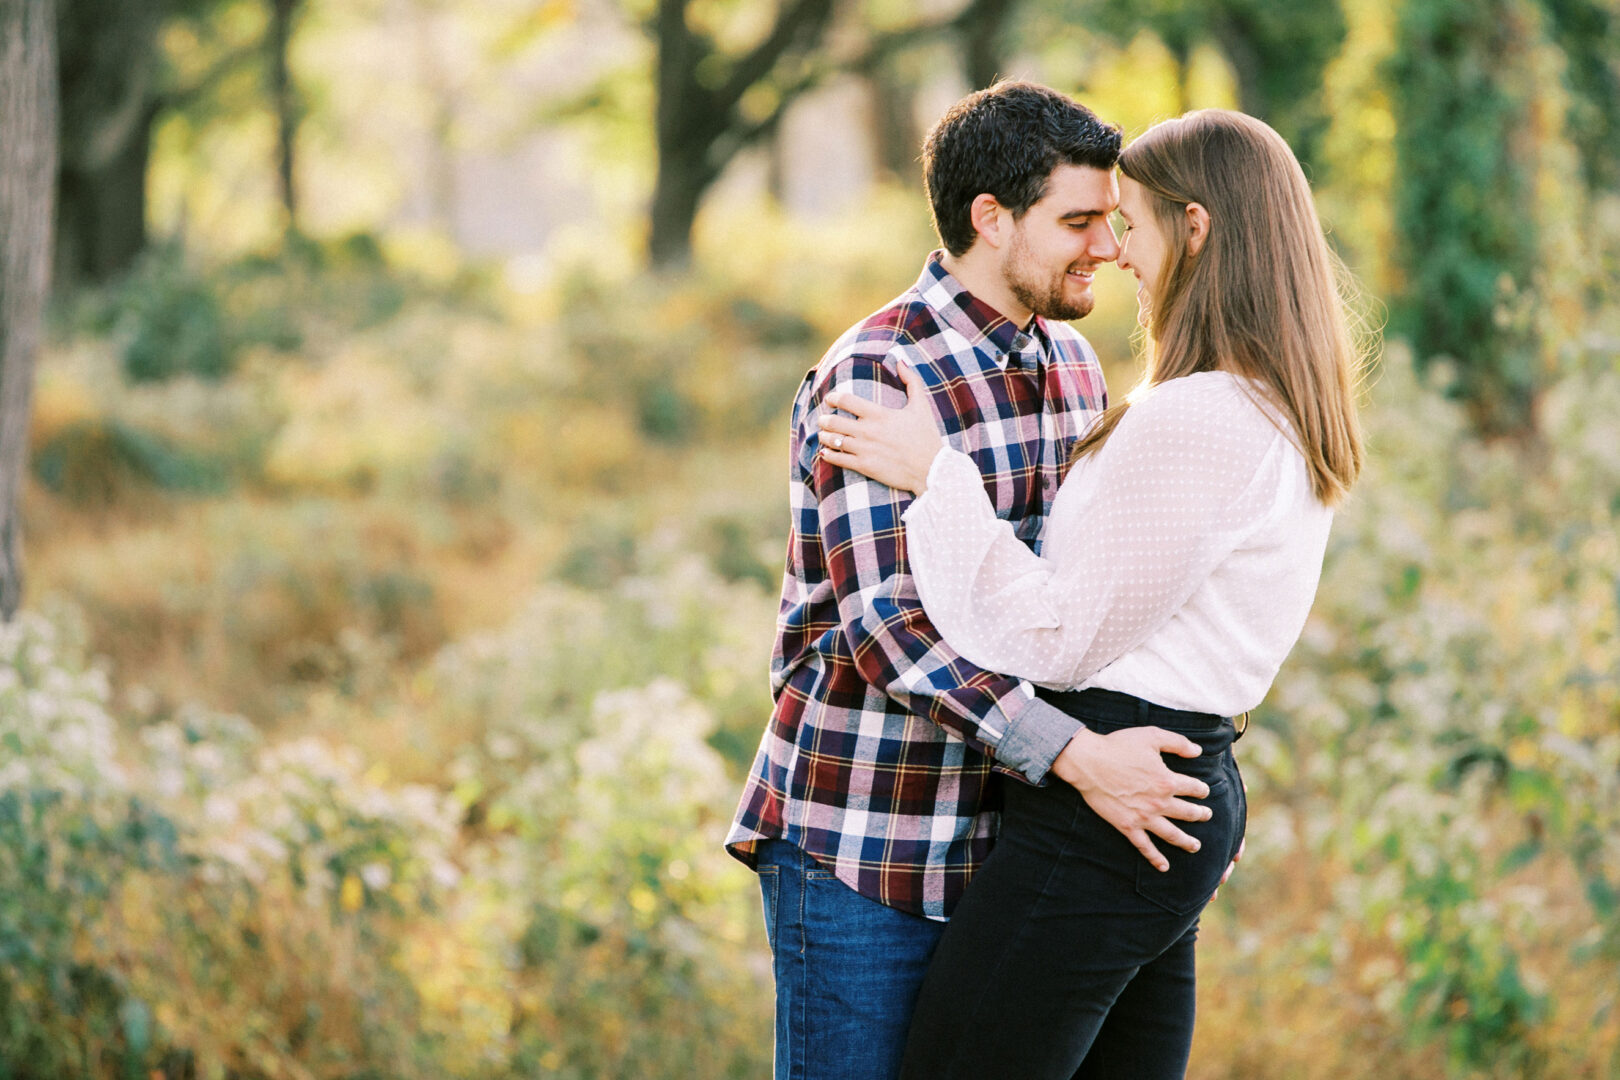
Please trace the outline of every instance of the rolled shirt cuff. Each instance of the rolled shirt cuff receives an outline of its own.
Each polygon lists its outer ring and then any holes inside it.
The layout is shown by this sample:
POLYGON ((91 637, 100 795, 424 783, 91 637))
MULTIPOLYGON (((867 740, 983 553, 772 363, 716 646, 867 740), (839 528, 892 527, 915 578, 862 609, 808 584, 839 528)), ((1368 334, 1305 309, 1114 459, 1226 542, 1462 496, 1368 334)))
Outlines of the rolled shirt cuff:
POLYGON ((1018 771, 1032 784, 1040 784, 1045 778, 1053 762, 1076 733, 1085 727, 1082 723, 1043 700, 1033 698, 1015 717, 1009 720, 1007 729, 995 749, 995 757, 999 764, 1018 771))

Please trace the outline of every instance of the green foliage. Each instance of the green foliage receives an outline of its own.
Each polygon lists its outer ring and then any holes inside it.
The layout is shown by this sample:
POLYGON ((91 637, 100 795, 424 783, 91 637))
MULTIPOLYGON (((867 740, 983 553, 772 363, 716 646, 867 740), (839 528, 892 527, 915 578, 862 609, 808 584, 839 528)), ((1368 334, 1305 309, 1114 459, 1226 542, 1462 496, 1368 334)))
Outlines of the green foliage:
POLYGON ((261 344, 288 353, 304 348, 311 317, 354 332, 374 328, 399 314, 409 299, 422 297, 421 285, 388 264, 376 236, 365 231, 320 241, 295 233, 286 237, 282 249, 273 255, 250 255, 224 267, 219 277, 245 345, 261 344))
POLYGON ((768 645, 749 631, 770 619, 771 596, 750 586, 726 584, 688 556, 653 551, 638 556, 638 574, 593 593, 554 587, 540 591, 510 628, 446 649, 427 676, 436 721, 469 733, 450 771, 480 831, 514 860, 500 872, 525 904, 517 966, 506 974, 516 993, 512 1051, 522 1067, 578 1077, 755 1076, 768 1067, 769 1041, 758 1036, 766 1017, 742 938, 756 920, 750 877, 718 848, 736 793, 720 756, 710 746, 728 726, 755 736, 765 706, 756 676, 768 645))
POLYGON ((154 382, 189 376, 216 382, 233 373, 245 352, 260 348, 288 354, 307 347, 309 334, 352 333, 372 329, 398 316, 408 300, 435 297, 471 304, 466 280, 433 289, 388 263, 374 234, 358 232, 319 242, 294 233, 275 254, 253 254, 209 267, 174 242, 150 249, 131 272, 106 285, 67 295, 57 315, 67 328, 109 335, 118 343, 124 377, 133 383, 154 382))
POLYGON ((1620 179, 1620 71, 1613 62, 1614 51, 1620 43, 1620 11, 1603 0, 1538 0, 1548 18, 1550 33, 1565 55, 1565 79, 1573 93, 1567 122, 1580 152, 1585 181, 1593 189, 1613 188, 1620 179))
POLYGON ((217 493, 225 488, 227 477, 222 462, 175 445, 169 440, 118 421, 86 420, 70 424, 53 433, 33 455, 32 464, 36 477, 51 491, 81 506, 110 506, 131 490, 147 486, 165 490, 196 493, 217 493))
MULTIPOLYGON (((1469 1075, 1532 1076, 1550 1065, 1544 1022, 1562 1002, 1547 989, 1549 963, 1586 964, 1597 983, 1614 980, 1615 883, 1620 880, 1620 596, 1620 545, 1612 526, 1620 475, 1612 418, 1620 403, 1620 366, 1613 355, 1592 355, 1548 392, 1539 433, 1547 447, 1534 459, 1471 434, 1458 407, 1443 400, 1444 385, 1419 382, 1403 352, 1391 353, 1370 411, 1369 472, 1340 516, 1312 620, 1259 725, 1239 750, 1251 768, 1252 803, 1263 823, 1278 799, 1317 819, 1313 838, 1295 838, 1313 857, 1354 871, 1336 885, 1336 903, 1319 918, 1319 947, 1335 942, 1393 955, 1397 962, 1380 987, 1380 1006, 1416 1039, 1442 1039, 1454 1069, 1469 1075), (1560 880, 1584 881, 1590 904, 1567 930, 1553 930, 1560 880)), ((1602 999, 1587 1006, 1601 1023, 1602 999)), ((1353 969, 1334 977, 1353 984, 1353 969)))
POLYGON ((816 328, 797 312, 775 306, 745 286, 695 279, 676 283, 652 277, 638 278, 628 287, 607 287, 582 275, 570 280, 564 294, 562 328, 575 355, 577 395, 597 403, 630 402, 638 430, 655 444, 680 445, 705 432, 723 428, 729 440, 752 436, 776 420, 818 344, 816 328))
MULTIPOLYGON (((774 594, 744 573, 728 583, 698 555, 712 529, 722 552, 748 520, 720 517, 698 529, 628 530, 619 568, 589 589, 546 585, 509 625, 453 644, 364 709, 405 714, 414 739, 449 733, 440 787, 392 786, 356 753, 313 739, 269 740, 241 721, 189 708, 142 731, 137 751, 116 757, 106 677, 84 667, 68 638, 35 617, 9 631, 0 668, 16 674, 0 693, 10 785, 0 797, 0 872, 5 884, 3 1025, 52 1076, 115 1075, 123 1063, 209 1075, 227 1060, 251 1063, 237 1074, 349 1076, 368 1068, 393 1076, 750 1077, 768 1067, 768 1000, 752 879, 717 846, 766 705, 760 686, 774 594), (109 1065, 81 1069, 87 1045, 109 1065)), ((1317 611, 1269 706, 1239 748, 1252 785, 1251 852, 1233 886, 1239 898, 1304 864, 1346 868, 1302 934, 1255 910, 1238 919, 1280 967, 1321 967, 1346 1003, 1414 1045, 1436 1044, 1459 1076, 1545 1074, 1557 1060, 1543 1032, 1560 1011, 1602 1004, 1547 992, 1549 963, 1610 986, 1620 957, 1620 595, 1620 546, 1609 524, 1620 493, 1620 451, 1609 433, 1620 404, 1620 369, 1606 352, 1585 356, 1544 398, 1541 457, 1471 437, 1460 410, 1393 353, 1370 411, 1370 471, 1339 520, 1317 611), (1357 1005, 1358 965, 1369 953, 1389 967, 1357 1005), (1584 883, 1585 907, 1574 913, 1557 900, 1563 879, 1584 883), (1279 825, 1296 814, 1311 823, 1302 833, 1279 825)))
POLYGON ((766 1000, 745 944, 757 933, 748 875, 718 848, 735 792, 713 740, 718 714, 762 711, 750 676, 764 660, 743 629, 769 620, 770 596, 750 586, 730 586, 688 558, 644 553, 638 576, 598 594, 548 587, 513 625, 444 650, 406 690, 419 722, 461 734, 445 789, 385 785, 354 750, 309 738, 270 742, 243 720, 191 707, 141 730, 138 745, 118 755, 106 674, 85 667, 73 637, 35 615, 0 629, 0 890, 0 1056, 30 1063, 29 1077, 200 1076, 587 1077, 752 1077, 768 1066, 769 1041, 757 1037, 766 1000))
POLYGON ((122 352, 124 373, 134 382, 158 381, 185 374, 218 381, 230 372, 236 360, 237 344, 231 337, 219 297, 209 280, 187 265, 177 248, 165 248, 149 254, 121 289, 120 329, 125 339, 122 352))
MULTIPOLYGON (((362 365, 383 351, 401 374, 402 395, 431 387, 421 368, 439 363, 446 342, 400 320, 408 299, 417 301, 416 315, 438 303, 462 318, 476 319, 481 308, 461 280, 432 288, 387 264, 374 237, 361 233, 322 243, 294 238, 278 256, 251 256, 212 268, 170 246, 149 253, 135 272, 105 287, 70 295, 55 312, 59 331, 95 341, 46 374, 42 389, 43 424, 36 425, 32 469, 47 489, 84 508, 104 508, 133 503, 152 491, 216 497, 236 488, 303 480, 311 465, 301 463, 289 472, 287 459, 302 459, 327 472, 326 483, 366 489, 394 478, 382 475, 392 463, 348 401, 331 403, 333 430, 312 431, 287 421, 296 397, 309 391, 306 371, 330 372, 340 395, 358 394, 345 365, 354 355, 362 365), (67 399, 61 419, 52 418, 51 394, 59 388, 67 399), (329 476, 332 456, 349 457, 347 475, 329 476), (347 351, 370 338, 376 350, 347 351)), ((498 475, 461 439, 434 444, 419 431, 413 440, 395 434, 387 446, 411 461, 433 459, 432 474, 415 481, 438 491, 446 501, 467 503, 492 494, 498 475)), ((397 401, 379 404, 398 423, 397 401)), ((442 318, 431 330, 449 330, 442 318)))
POLYGON ((1540 23, 1527 0, 1411 0, 1401 6, 1388 78, 1395 117, 1397 258, 1405 276, 1401 297, 1394 307, 1396 328, 1412 342, 1420 364, 1442 355, 1458 363, 1457 392, 1472 401, 1489 428, 1523 428, 1539 374, 1538 342, 1512 324, 1508 312, 1525 297, 1533 297, 1540 252, 1535 213, 1537 153, 1532 126, 1533 67, 1530 59, 1539 39, 1540 23))
POLYGON ((113 723, 103 708, 108 686, 105 673, 72 662, 72 642, 39 617, 26 615, 0 629, 0 742, 6 761, 0 784, 0 1061, 27 1063, 27 1076, 111 1075, 147 1059, 149 1009, 112 956, 95 946, 104 942, 119 918, 118 895, 132 874, 185 872, 174 821, 154 810, 130 786, 116 759, 113 723))
MULTIPOLYGON (((794 385, 832 336, 911 280, 928 239, 920 199, 882 187, 856 213, 805 223, 732 198, 698 221, 698 265, 685 275, 629 273, 616 241, 563 229, 589 274, 552 252, 538 283, 465 268, 442 243, 364 232, 228 261, 164 249, 132 276, 63 308, 74 340, 43 363, 31 509, 36 573, 76 599, 118 678, 88 664, 73 620, 24 618, 0 640, 0 1077, 266 1078, 754 1077, 768 1072, 770 992, 754 879, 718 846, 769 706, 764 684, 783 536, 780 429, 794 385), (193 696, 253 714, 262 726, 183 703, 193 696), (149 489, 207 493, 206 501, 127 498, 149 489), (401 269, 412 241, 428 283, 401 269)), ((1371 407, 1369 474, 1340 516, 1315 616, 1239 753, 1253 786, 1250 853, 1207 923, 1200 1065, 1208 1075, 1379 1077, 1604 1075, 1620 1057, 1620 557, 1612 523, 1620 510, 1620 386, 1611 311, 1527 317, 1556 244, 1513 201, 1547 198, 1560 113, 1589 162, 1599 155, 1608 64, 1596 3, 1411 0, 1400 8, 1395 64, 1342 82, 1359 113, 1334 164, 1367 157, 1361 191, 1384 198, 1387 138, 1397 145, 1404 321, 1419 362, 1393 351, 1371 407), (1519 441, 1483 441, 1453 396, 1510 408, 1539 394, 1519 441), (1222 995, 1264 1005, 1223 1028, 1222 995), (1535 80, 1563 71, 1568 100, 1535 80), (1548 64, 1542 26, 1569 62, 1548 64)), ((1181 58, 1212 41, 1231 64, 1244 102, 1287 132, 1308 160, 1321 109, 1316 80, 1344 34, 1339 2, 1099 5, 1124 21, 1079 30, 1053 63, 1083 84, 1095 29, 1128 39, 1146 24, 1181 58)), ((175 30, 164 47, 188 83, 227 79, 185 107, 187 128, 153 171, 172 185, 180 154, 215 163, 203 137, 257 113, 259 86, 231 50, 257 47, 262 11, 242 5, 195 41, 175 30)), ((621 144, 648 151, 646 78, 612 73, 621 144)), ((692 13, 731 56, 763 28, 743 4, 692 13)), ((349 139, 315 97, 310 175, 344 171, 326 140, 349 139)), ((1374 250, 1388 231, 1364 201, 1335 225, 1374 250)), ((456 140, 481 126, 476 79, 458 88, 456 140)), ((1361 9, 1363 69, 1389 16, 1361 9)), ((1603 263, 1564 258, 1557 269, 1606 285, 1603 263)), ((573 117, 599 139, 611 120, 585 99, 573 117)), ((915 12, 879 5, 880 25, 904 28, 915 12)), ((944 56, 905 68, 906 92, 944 56)))
POLYGON ((1080 0, 1077 16, 1124 44, 1144 29, 1158 36, 1184 69, 1197 45, 1208 43, 1220 49, 1236 75, 1241 108, 1270 123, 1286 138, 1305 166, 1319 165, 1318 152, 1327 124, 1322 101, 1323 72, 1344 44, 1347 26, 1341 0, 1236 0, 1191 4, 1176 0, 1080 0))
MULTIPOLYGON (((440 881, 448 822, 430 792, 384 792, 360 780, 354 759, 305 742, 258 753, 258 737, 242 722, 189 710, 185 720, 147 731, 148 752, 128 767, 117 759, 105 672, 84 667, 72 638, 37 616, 26 615, 0 630, 0 743, 7 749, 0 815, 0 1058, 39 1078, 139 1076, 189 1062, 187 1075, 219 1076, 231 1061, 238 1076, 284 1076, 288 1063, 354 1056, 358 1040, 367 1060, 388 1061, 415 1038, 376 1009, 410 1004, 384 960, 393 951, 396 932, 379 934, 350 912, 420 910, 440 881), (302 1054, 287 964, 261 982, 256 977, 277 948, 320 949, 322 940, 349 949, 348 972, 361 983, 343 990, 371 998, 373 1008, 353 1010, 358 1027, 302 1054), (253 1032, 274 1033, 291 1010, 296 1024, 261 1044, 253 1032)), ((319 953, 296 961, 319 967, 319 953)))

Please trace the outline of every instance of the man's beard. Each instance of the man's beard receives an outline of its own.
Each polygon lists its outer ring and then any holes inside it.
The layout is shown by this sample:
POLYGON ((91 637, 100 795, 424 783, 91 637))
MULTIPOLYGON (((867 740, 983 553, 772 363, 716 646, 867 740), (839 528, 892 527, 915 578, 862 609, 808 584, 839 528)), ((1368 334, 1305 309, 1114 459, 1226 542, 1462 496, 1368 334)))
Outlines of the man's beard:
POLYGON ((1094 297, 1088 294, 1077 300, 1071 301, 1064 296, 1067 267, 1060 273, 1055 281, 1040 281, 1038 269, 1030 255, 1021 230, 1014 233, 1003 273, 1005 282, 1018 302, 1035 314, 1047 319, 1068 320, 1083 318, 1094 309, 1094 297))

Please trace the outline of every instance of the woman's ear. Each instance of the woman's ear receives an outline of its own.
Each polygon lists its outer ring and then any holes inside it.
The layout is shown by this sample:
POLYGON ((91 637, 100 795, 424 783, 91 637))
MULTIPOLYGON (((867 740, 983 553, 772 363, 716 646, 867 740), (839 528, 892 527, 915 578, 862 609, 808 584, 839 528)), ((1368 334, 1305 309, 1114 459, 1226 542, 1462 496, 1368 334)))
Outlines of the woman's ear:
POLYGON ((1207 240, 1211 226, 1210 216, 1206 208, 1200 203, 1192 202, 1186 205, 1185 222, 1187 229, 1187 253, 1191 256, 1197 255, 1207 240))
POLYGON ((987 193, 982 193, 976 196, 970 207, 970 221, 976 233, 992 248, 1000 248, 1003 241, 1003 229, 1004 209, 995 196, 987 193))

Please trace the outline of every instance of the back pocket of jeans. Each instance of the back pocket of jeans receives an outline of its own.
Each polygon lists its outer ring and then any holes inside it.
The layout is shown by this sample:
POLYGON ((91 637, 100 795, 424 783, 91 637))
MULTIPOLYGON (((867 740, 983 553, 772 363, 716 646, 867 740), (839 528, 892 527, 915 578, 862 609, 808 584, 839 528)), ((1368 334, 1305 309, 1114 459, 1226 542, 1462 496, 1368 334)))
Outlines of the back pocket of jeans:
POLYGON ((1209 795, 1199 802, 1213 810, 1211 818, 1200 822, 1175 821, 1177 827, 1201 842, 1198 852, 1189 852, 1157 837, 1150 838, 1169 861, 1169 870, 1161 872, 1138 853, 1139 863, 1136 878, 1136 890, 1140 896, 1175 914, 1187 914, 1200 908, 1215 891, 1228 864, 1240 823, 1239 794, 1225 771, 1212 780, 1209 795))

